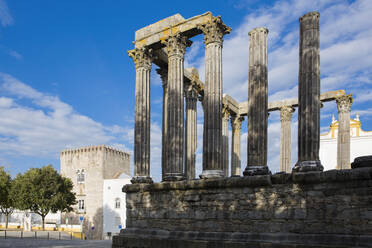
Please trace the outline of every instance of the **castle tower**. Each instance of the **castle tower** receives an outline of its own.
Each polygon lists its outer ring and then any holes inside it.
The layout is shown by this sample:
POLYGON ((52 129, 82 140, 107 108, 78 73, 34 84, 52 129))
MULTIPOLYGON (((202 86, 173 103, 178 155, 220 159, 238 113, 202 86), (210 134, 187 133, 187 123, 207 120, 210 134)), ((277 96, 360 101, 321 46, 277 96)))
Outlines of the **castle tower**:
POLYGON ((130 156, 128 153, 111 148, 104 145, 99 146, 92 146, 69 150, 65 150, 60 153, 60 161, 61 175, 71 179, 74 186, 73 190, 76 194, 77 204, 74 209, 74 212, 62 217, 62 223, 66 222, 67 217, 69 224, 80 224, 80 217, 84 218, 83 230, 86 236, 90 239, 101 239, 103 234, 103 187, 105 179, 116 179, 123 173, 130 175, 130 156))

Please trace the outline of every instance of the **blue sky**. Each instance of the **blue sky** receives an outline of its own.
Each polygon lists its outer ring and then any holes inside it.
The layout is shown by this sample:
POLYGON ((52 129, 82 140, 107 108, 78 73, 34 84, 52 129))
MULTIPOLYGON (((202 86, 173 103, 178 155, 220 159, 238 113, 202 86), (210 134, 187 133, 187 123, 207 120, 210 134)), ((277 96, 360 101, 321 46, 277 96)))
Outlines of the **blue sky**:
MULTIPOLYGON (((352 118, 359 111, 364 130, 372 130, 371 108, 372 94, 372 0, 316 0, 250 1, 246 0, 210 1, 95 1, 20 0, 16 1, 0 0, 0 165, 4 166, 14 175, 29 168, 52 164, 59 170, 59 152, 64 149, 88 145, 106 144, 131 152, 133 148, 133 132, 135 68, 126 51, 133 48, 134 31, 178 12, 186 19, 210 10, 215 16, 221 15, 224 22, 234 30, 225 37, 223 56, 223 74, 224 92, 241 101, 247 101, 248 70, 248 32, 255 27, 264 26, 269 29, 268 43, 269 47, 269 101, 297 97, 298 57, 298 18, 307 12, 317 10, 321 16, 321 82, 322 92, 341 89, 353 94, 352 118)), ((156 180, 160 180, 161 128, 161 106, 162 92, 160 78, 153 70, 151 89, 152 116, 151 147, 151 173, 156 180)), ((278 113, 272 113, 270 117, 268 165, 274 173, 279 169, 280 123, 278 113)), ((198 68, 200 76, 204 80, 204 46, 201 36, 193 39, 193 44, 187 51, 185 66, 198 68)), ((326 103, 321 111, 321 130, 326 133, 333 113, 337 116, 336 103, 326 103)), ((201 173, 202 132, 203 115, 199 103, 198 125, 197 173, 201 173)), ((297 161, 297 116, 295 112, 292 123, 292 164, 297 161)), ((246 120, 242 132, 242 168, 246 162, 246 120)))

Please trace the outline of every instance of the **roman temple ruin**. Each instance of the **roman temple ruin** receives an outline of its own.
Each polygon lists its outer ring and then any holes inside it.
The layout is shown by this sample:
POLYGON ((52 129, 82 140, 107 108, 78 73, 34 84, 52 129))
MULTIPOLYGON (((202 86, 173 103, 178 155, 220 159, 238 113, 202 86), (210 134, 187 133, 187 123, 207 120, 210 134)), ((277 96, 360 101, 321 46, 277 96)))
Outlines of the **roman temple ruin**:
POLYGON ((365 160, 357 161, 350 168, 350 108, 353 100, 351 95, 342 90, 320 93, 320 52, 319 12, 310 12, 300 18, 298 98, 272 102, 268 102, 268 63, 267 40, 269 29, 262 27, 255 28, 249 32, 248 101, 240 103, 222 92, 222 57, 223 37, 232 31, 220 18, 207 13, 187 19, 178 14, 136 31, 134 49, 128 52, 134 62, 136 70, 134 162, 134 176, 131 184, 123 187, 127 201, 127 228, 113 238, 113 247, 133 248, 138 247, 155 248, 188 247, 368 247, 372 242, 372 197, 372 167, 365 160), (163 83, 162 164, 162 183, 153 183, 150 173, 150 75, 153 63, 159 67, 157 71, 163 83), (323 171, 323 167, 319 159, 320 115, 322 102, 336 101, 339 113, 338 166, 340 170, 323 171), (268 163, 268 119, 270 111, 280 111, 281 125, 281 140, 280 167, 282 172, 272 175, 268 163), (205 82, 200 81, 196 68, 184 68, 184 59, 186 48, 192 45, 191 37, 204 34, 205 56, 205 82), (196 104, 198 100, 202 103, 204 115, 203 136, 203 158, 201 175, 195 175, 196 127, 196 104), (298 161, 291 169, 291 119, 296 107, 298 111, 298 161), (247 121, 247 163, 241 176, 240 146, 241 127, 245 117, 247 121), (232 128, 231 151, 229 155, 229 120, 232 128))

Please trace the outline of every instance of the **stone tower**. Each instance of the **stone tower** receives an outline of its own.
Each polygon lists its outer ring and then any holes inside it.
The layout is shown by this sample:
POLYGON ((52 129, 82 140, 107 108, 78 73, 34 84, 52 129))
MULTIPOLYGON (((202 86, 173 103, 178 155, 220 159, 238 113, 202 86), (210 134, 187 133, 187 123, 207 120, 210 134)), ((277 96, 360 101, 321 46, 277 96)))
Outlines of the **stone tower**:
POLYGON ((69 219, 69 224, 79 224, 80 217, 84 217, 84 223, 83 230, 86 236, 90 239, 101 239, 103 227, 103 187, 105 179, 113 179, 117 178, 123 173, 130 175, 130 156, 128 153, 111 148, 104 145, 99 146, 92 146, 69 150, 65 150, 60 153, 60 166, 62 175, 71 179, 74 186, 73 190, 76 194, 77 204, 74 209, 74 213, 71 213, 61 219, 64 224, 67 216, 69 219))

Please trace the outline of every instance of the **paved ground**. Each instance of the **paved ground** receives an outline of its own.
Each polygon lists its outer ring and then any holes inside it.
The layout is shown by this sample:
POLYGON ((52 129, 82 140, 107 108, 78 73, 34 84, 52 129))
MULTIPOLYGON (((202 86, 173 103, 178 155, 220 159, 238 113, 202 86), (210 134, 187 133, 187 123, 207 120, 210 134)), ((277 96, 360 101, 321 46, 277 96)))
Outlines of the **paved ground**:
POLYGON ((111 248, 111 240, 103 240, 105 241, 100 240, 96 241, 97 240, 43 240, 27 239, 29 238, 23 239, 6 239, 0 238, 0 247, 3 248, 26 248, 24 247, 31 248, 66 248, 83 247, 96 248, 111 248))
POLYGON ((27 238, 48 239, 65 240, 78 239, 82 239, 81 233, 75 233, 75 236, 72 236, 71 233, 54 231, 36 231, 38 232, 32 231, 11 231, 7 230, 9 231, 0 231, 0 240, 5 238, 5 236, 8 238, 27 238))

